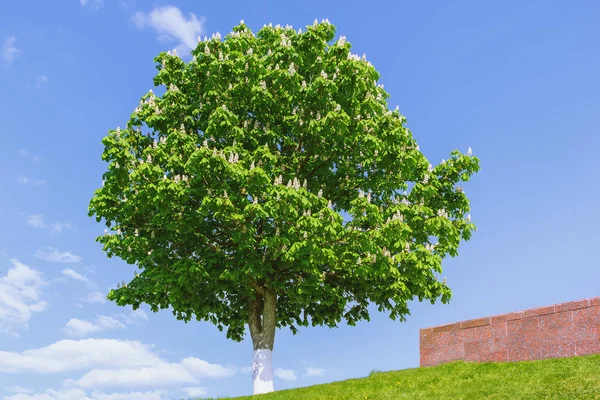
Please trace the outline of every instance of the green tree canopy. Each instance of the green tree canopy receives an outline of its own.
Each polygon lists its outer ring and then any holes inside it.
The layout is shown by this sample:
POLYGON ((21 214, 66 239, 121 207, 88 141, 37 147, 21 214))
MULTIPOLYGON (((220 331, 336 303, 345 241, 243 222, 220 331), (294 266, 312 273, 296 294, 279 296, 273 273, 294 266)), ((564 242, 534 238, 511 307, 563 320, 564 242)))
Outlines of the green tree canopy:
POLYGON ((272 348, 275 328, 325 325, 331 327, 369 318, 368 304, 372 303, 402 321, 409 312, 407 302, 413 299, 448 302, 452 291, 436 278, 445 256, 455 256, 461 240, 468 240, 474 227, 469 218, 469 202, 459 185, 479 169, 477 157, 452 151, 449 158, 434 168, 422 153, 398 110, 390 111, 379 73, 369 61, 350 52, 351 46, 343 36, 334 42, 335 26, 325 21, 297 31, 289 27, 264 27, 255 35, 243 22, 222 40, 219 34, 199 42, 189 63, 170 51, 155 58, 158 71, 153 84, 165 88, 164 94, 146 93, 124 128, 113 130, 102 140, 105 148, 102 158, 109 164, 102 187, 95 192, 88 211, 109 228, 99 239, 109 257, 116 256, 140 268, 133 279, 110 292, 109 299, 134 308, 145 302, 153 311, 170 307, 177 319, 211 321, 232 340, 241 341, 248 324, 256 349, 272 348))

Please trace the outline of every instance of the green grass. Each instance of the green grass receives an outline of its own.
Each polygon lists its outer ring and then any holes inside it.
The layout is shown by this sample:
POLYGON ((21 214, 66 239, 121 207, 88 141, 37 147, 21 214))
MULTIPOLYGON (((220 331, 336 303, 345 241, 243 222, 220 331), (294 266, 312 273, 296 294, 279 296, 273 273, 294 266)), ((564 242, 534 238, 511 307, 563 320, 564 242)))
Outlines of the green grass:
POLYGON ((600 399, 600 355, 509 363, 477 363, 456 362, 433 367, 427 367, 387 372, 374 371, 366 378, 349 380, 249 397, 237 397, 236 400, 280 400, 307 399, 311 400, 354 399, 388 400, 407 399, 413 400, 424 399, 593 399, 600 399))

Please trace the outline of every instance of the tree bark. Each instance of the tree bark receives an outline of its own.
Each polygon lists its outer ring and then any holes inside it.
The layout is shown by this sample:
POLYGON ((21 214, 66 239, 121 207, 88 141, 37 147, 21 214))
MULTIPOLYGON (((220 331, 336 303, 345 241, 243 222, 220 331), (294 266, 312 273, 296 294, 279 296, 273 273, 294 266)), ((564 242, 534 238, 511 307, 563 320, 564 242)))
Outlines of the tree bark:
POLYGON ((253 394, 260 394, 274 391, 272 361, 272 354, 276 325, 276 295, 273 290, 260 288, 261 290, 256 291, 254 299, 251 300, 249 306, 249 317, 248 324, 253 343, 253 362, 252 366, 253 388, 253 394))

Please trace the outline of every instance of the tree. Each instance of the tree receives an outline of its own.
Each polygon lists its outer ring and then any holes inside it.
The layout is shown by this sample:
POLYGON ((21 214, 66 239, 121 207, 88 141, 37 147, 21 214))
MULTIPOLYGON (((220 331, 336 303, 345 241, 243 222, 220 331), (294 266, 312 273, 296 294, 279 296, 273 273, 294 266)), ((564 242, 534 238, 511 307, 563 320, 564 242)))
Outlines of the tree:
POLYGON ((162 53, 155 58, 158 71, 153 84, 166 88, 161 96, 150 92, 143 96, 124 129, 111 130, 105 138, 102 158, 110 164, 90 204, 89 213, 109 228, 98 238, 109 258, 116 256, 140 268, 132 280, 111 291, 107 297, 121 306, 147 304, 154 310, 170 308, 179 320, 211 321, 231 339, 241 341, 248 326, 254 349, 253 373, 254 393, 273 391, 271 358, 276 328, 289 327, 295 334, 299 326, 337 326, 344 320, 351 325, 362 319, 369 320, 369 303, 403 321, 408 313, 407 302, 413 299, 448 302, 452 294, 448 286, 437 278, 444 256, 456 256, 460 240, 468 240, 474 227, 468 215, 469 201, 457 183, 468 180, 478 169, 478 158, 453 150, 449 159, 434 167, 420 151, 400 112, 387 109, 388 94, 378 82, 379 74, 366 58, 350 54, 350 45, 343 36, 333 43, 336 28, 326 20, 302 30, 268 25, 254 35, 242 21, 223 41, 219 34, 199 42, 187 63, 174 52, 162 53))

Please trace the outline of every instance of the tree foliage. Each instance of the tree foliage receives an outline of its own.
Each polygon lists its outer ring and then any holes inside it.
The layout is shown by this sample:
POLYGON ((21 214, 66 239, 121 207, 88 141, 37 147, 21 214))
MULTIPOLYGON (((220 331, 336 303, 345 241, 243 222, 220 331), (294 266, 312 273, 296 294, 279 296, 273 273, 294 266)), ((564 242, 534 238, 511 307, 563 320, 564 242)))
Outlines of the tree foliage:
POLYGON ((370 62, 350 53, 351 44, 341 37, 334 43, 335 27, 326 21, 297 31, 289 27, 263 27, 255 36, 243 22, 222 40, 218 34, 199 42, 189 63, 169 52, 158 55, 155 85, 166 88, 163 94, 146 93, 124 128, 110 131, 103 141, 105 148, 102 158, 109 163, 102 188, 96 190, 88 212, 109 229, 98 239, 109 257, 116 256, 140 268, 133 279, 110 292, 109 299, 135 308, 146 302, 153 311, 170 307, 179 320, 206 320, 227 331, 227 338, 242 340, 252 301, 267 289, 277 295, 276 327, 289 327, 295 333, 299 326, 320 325, 334 327, 344 320, 349 324, 369 318, 368 305, 372 302, 395 319, 408 315, 407 301, 414 299, 448 302, 452 291, 437 279, 444 256, 456 256, 460 240, 468 240, 474 228, 468 215, 469 201, 458 184, 478 170, 478 158, 453 150, 449 159, 434 167, 420 151, 401 114, 388 108, 388 93, 377 83, 380 75, 370 62))

